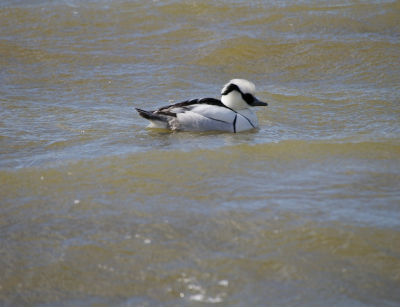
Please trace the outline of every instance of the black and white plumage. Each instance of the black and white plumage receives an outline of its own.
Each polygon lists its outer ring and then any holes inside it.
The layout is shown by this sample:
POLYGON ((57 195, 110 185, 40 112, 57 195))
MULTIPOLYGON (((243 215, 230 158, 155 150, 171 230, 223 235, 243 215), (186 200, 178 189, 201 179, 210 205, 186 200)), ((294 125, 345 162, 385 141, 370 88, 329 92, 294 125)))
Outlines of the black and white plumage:
POLYGON ((216 130, 232 132, 240 132, 259 127, 257 115, 249 108, 256 106, 267 106, 267 103, 258 100, 255 96, 255 87, 253 83, 243 79, 233 79, 223 87, 221 94, 221 100, 213 98, 205 98, 188 100, 175 104, 162 107, 154 111, 147 111, 136 108, 140 115, 150 121, 149 127, 170 129, 175 130, 200 131, 216 130))

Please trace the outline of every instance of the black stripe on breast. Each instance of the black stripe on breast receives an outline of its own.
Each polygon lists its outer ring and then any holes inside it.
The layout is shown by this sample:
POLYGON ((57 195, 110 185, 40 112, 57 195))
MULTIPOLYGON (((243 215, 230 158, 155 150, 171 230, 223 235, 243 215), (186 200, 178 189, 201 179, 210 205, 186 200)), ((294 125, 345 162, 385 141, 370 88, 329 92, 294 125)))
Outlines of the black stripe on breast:
POLYGON ((235 118, 233 124, 233 128, 235 134, 236 132, 236 125, 237 115, 236 113, 235 118))
MULTIPOLYGON (((239 113, 241 116, 248 120, 248 121, 251 125, 254 129, 255 127, 249 119, 243 115, 239 113)), ((235 120, 236 120, 236 119, 235 118, 235 120)))

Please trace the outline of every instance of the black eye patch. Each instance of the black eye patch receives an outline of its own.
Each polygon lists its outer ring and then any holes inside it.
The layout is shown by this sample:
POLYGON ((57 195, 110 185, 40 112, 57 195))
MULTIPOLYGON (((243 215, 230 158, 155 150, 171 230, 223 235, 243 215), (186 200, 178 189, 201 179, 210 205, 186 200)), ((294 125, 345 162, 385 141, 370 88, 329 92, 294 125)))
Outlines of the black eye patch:
POLYGON ((244 100, 245 100, 247 104, 251 105, 254 101, 254 99, 253 95, 252 95, 248 93, 244 94, 242 94, 243 101, 244 100))
POLYGON ((225 91, 220 94, 223 95, 227 95, 231 92, 235 90, 241 94, 242 95, 242 99, 246 101, 247 104, 251 105, 254 101, 254 97, 253 95, 248 93, 244 94, 241 91, 239 87, 235 84, 229 84, 225 90, 225 91))

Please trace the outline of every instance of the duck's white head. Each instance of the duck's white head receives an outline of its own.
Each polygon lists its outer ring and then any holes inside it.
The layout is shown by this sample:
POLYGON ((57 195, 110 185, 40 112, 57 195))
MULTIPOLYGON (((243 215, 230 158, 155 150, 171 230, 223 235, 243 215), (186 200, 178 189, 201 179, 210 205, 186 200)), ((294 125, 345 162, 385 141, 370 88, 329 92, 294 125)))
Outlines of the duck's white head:
POLYGON ((234 110, 239 110, 255 106, 267 106, 268 104, 259 100, 255 96, 255 85, 247 80, 241 79, 233 79, 228 83, 224 86, 221 92, 222 97, 221 98, 222 103, 228 107, 234 110))

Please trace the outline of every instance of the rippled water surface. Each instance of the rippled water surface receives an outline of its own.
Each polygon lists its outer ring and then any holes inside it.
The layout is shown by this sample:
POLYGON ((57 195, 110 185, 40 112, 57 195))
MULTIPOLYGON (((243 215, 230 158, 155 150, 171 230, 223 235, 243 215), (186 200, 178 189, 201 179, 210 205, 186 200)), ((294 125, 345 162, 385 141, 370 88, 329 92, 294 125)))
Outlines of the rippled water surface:
POLYGON ((400 1, 241 1, 150 1, 2 0, 0 8, 0 306, 203 306, 210 303, 220 306, 400 306, 400 1), (151 109, 170 103, 198 97, 218 97, 222 86, 233 78, 246 78, 257 85, 257 96, 270 106, 256 109, 261 129, 237 134, 211 132, 201 133, 150 129, 133 108, 151 109))

